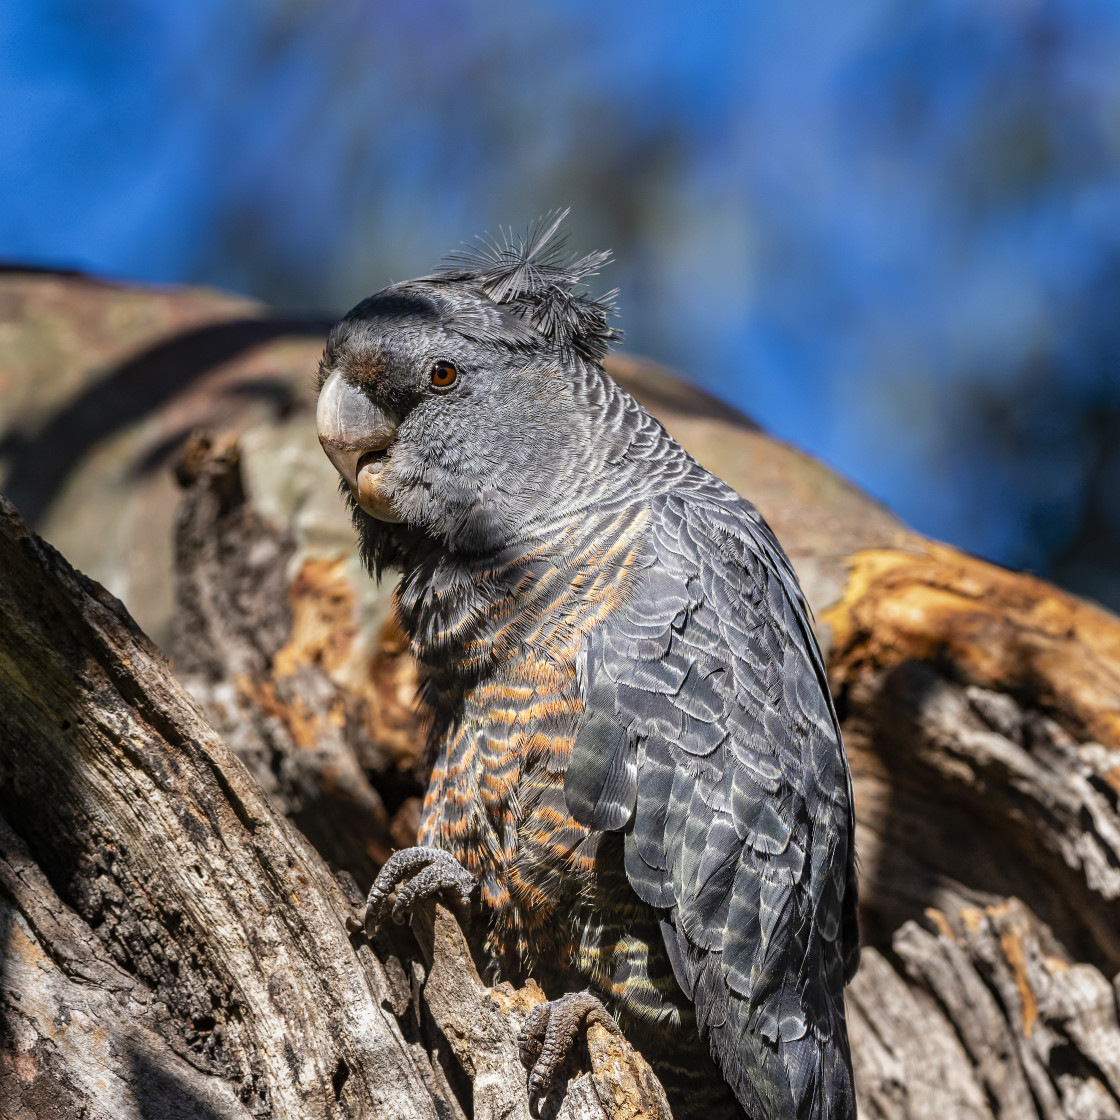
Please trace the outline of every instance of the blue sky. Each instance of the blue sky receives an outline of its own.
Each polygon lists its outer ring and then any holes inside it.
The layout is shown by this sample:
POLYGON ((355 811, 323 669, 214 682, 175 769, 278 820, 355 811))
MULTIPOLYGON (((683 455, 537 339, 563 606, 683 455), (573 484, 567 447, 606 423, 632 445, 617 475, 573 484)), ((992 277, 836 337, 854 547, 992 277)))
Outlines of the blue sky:
POLYGON ((616 250, 604 285, 618 286, 627 347, 664 360, 858 481, 919 528, 992 558, 1049 572, 1085 593, 1120 603, 1120 515, 1107 496, 1120 490, 1120 434, 1093 422, 1120 407, 1120 5, 1102 0, 869 0, 681 5, 626 2, 199 0, 185 6, 147 0, 0 2, 0 257, 130 279, 214 284, 256 294, 288 309, 339 312, 384 283, 422 272, 471 236, 570 204, 572 245, 616 250))

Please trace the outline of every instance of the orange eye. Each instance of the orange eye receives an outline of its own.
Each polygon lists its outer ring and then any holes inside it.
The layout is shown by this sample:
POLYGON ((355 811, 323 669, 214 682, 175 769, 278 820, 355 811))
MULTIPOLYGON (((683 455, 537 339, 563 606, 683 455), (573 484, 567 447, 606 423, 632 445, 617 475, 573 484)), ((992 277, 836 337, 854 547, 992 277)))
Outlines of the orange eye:
POLYGON ((440 389, 450 388, 455 382, 458 376, 455 366, 449 362, 441 360, 435 363, 431 372, 431 383, 433 387, 440 389))

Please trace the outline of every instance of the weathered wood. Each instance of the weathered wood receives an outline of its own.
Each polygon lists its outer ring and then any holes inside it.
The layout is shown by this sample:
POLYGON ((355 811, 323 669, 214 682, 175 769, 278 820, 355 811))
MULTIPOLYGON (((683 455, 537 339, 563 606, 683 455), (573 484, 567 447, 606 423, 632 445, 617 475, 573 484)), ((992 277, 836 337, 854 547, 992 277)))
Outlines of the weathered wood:
POLYGON ((202 705, 214 727, 239 756, 278 809, 295 822, 323 856, 367 885, 392 849, 389 815, 361 763, 383 774, 392 763, 383 760, 370 736, 369 697, 331 678, 335 651, 352 639, 349 596, 332 600, 332 581, 319 565, 308 565, 289 591, 288 567, 296 547, 291 533, 268 522, 246 501, 238 443, 228 437, 214 443, 202 436, 193 438, 176 468, 184 492, 176 522, 175 578, 178 609, 169 643, 177 676, 202 705))
POLYGON ((1120 1029, 1115 978, 1120 965, 1120 621, 1030 576, 1009 572, 938 545, 919 543, 909 550, 873 550, 853 557, 846 595, 823 616, 832 629, 831 678, 843 720, 856 790, 865 936, 873 947, 850 990, 853 1047, 864 1114, 891 1118, 933 1115, 1066 1118, 1120 1117, 1120 1029))
MULTIPOLYGON (((423 1013, 411 1017, 398 979, 422 959, 417 951, 394 957, 393 941, 378 938, 384 966, 361 934, 349 935, 361 898, 334 877, 308 842, 274 809, 116 599, 78 573, 23 525, 12 506, 0 498, 0 814, 0 915, 5 945, 0 977, 0 1111, 4 1116, 54 1118, 366 1117, 437 1120, 463 1115, 448 1074, 424 1023, 429 1016, 440 1028, 501 1018, 476 974, 458 928, 448 916, 437 921, 427 950, 433 975, 454 974, 458 985, 436 984, 438 1014, 428 1009, 421 977, 412 996, 423 1013)), ((489 1036, 487 1061, 511 1074, 502 1080, 506 1097, 527 1109, 524 1076, 512 1077, 517 1060, 509 1030, 489 1036)))

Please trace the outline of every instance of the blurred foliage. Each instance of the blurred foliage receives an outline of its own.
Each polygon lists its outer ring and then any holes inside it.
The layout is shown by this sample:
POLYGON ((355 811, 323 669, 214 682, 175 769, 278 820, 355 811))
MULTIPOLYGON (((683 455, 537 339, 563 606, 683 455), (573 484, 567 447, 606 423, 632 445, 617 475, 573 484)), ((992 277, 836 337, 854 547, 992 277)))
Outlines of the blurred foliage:
POLYGON ((212 283, 251 293, 288 309, 339 312, 382 284, 426 271, 466 238, 570 204, 572 245, 616 250, 605 284, 619 287, 628 347, 659 357, 853 477, 920 529, 1004 562, 1036 569, 1120 607, 1120 9, 1114 0, 809 0, 785 5, 729 0, 689 8, 647 0, 453 3, 449 0, 197 0, 185 6, 146 0, 0 2, 0 256, 134 278, 212 283))

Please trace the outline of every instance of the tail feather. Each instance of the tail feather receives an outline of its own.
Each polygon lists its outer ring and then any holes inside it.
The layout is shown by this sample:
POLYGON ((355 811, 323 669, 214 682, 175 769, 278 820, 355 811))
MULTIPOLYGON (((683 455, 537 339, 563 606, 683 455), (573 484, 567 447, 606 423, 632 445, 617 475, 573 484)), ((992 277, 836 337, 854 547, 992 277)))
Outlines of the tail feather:
POLYGON ((789 1022, 790 988, 780 985, 761 1001, 766 1007, 752 1009, 748 1001, 728 987, 719 953, 697 952, 679 937, 677 958, 695 1002, 697 1024, 723 1075, 750 1120, 854 1120, 856 1113, 853 1073, 842 1008, 831 1007, 823 1022, 814 1022, 801 1031, 779 1031, 772 1040, 759 1027, 761 1021, 781 1020, 783 1007, 787 1008, 784 1021, 789 1022))

